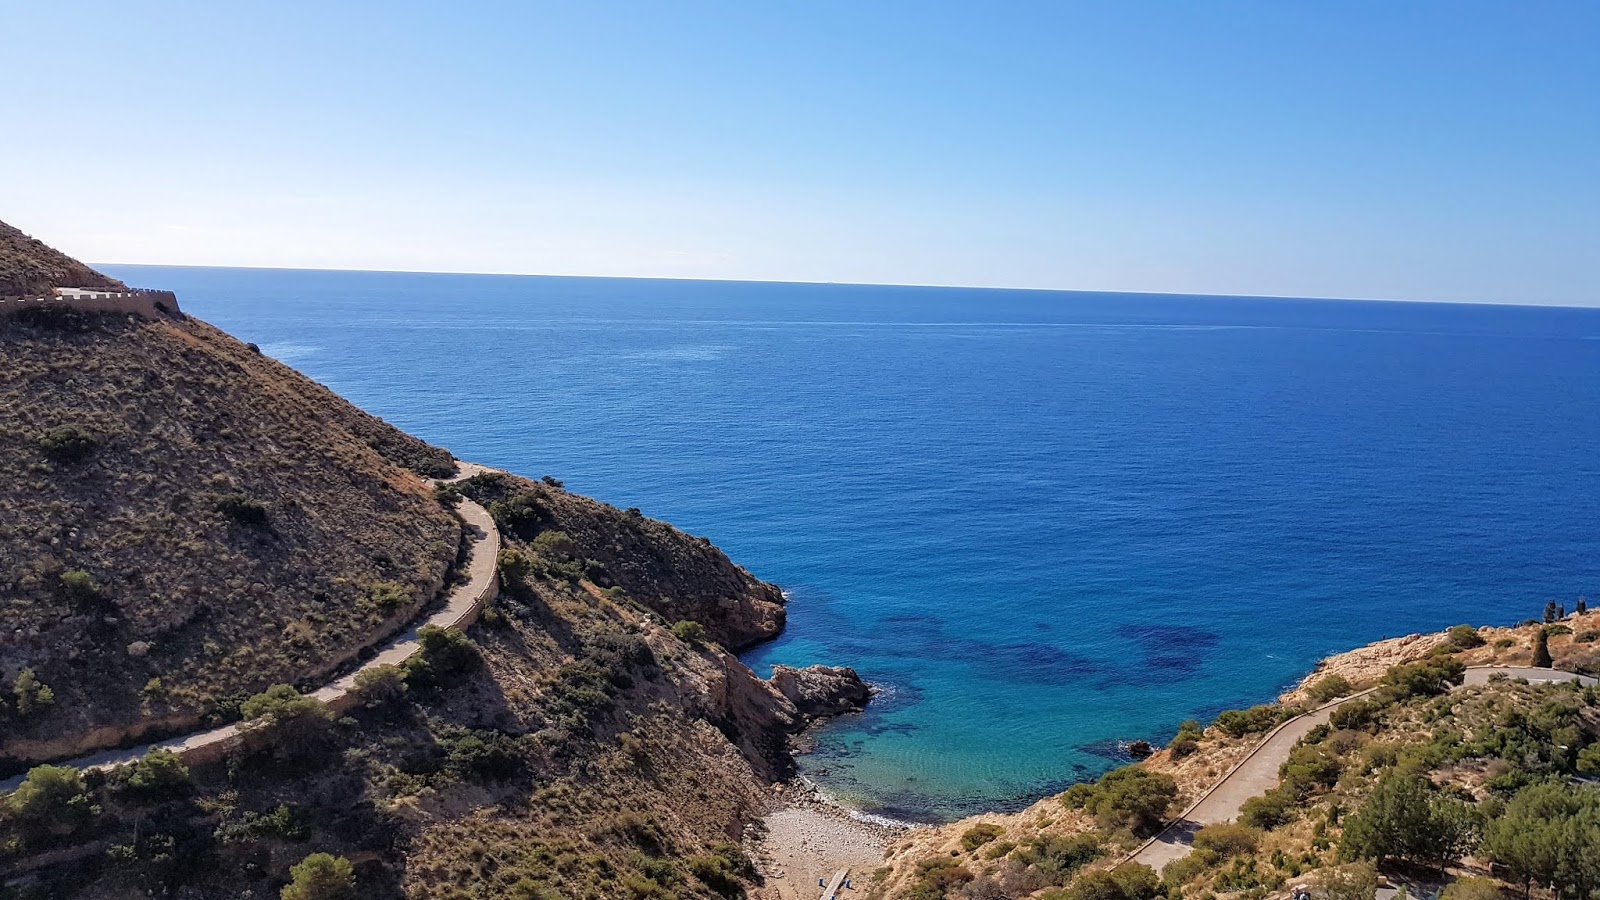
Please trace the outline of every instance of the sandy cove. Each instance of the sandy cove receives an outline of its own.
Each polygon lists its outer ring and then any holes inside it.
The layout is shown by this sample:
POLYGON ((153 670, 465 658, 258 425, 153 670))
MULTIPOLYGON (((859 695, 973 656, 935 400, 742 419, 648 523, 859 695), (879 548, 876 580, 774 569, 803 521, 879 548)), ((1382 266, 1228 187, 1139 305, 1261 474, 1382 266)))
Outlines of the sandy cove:
POLYGON ((873 871, 883 864, 884 852, 888 845, 914 827, 866 821, 852 815, 849 810, 827 799, 815 787, 803 782, 786 785, 781 804, 763 819, 764 834, 752 840, 752 854, 766 882, 752 894, 754 900, 816 900, 822 892, 817 880, 828 881, 837 869, 848 868, 853 889, 840 891, 840 897, 863 896, 873 871))

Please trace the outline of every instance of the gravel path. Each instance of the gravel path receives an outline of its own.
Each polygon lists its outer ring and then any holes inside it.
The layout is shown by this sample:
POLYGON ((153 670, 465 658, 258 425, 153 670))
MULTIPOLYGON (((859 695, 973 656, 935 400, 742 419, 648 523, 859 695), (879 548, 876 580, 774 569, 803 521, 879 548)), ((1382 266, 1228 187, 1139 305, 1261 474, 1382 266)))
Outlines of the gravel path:
MULTIPOLYGON (((1334 702, 1284 723, 1267 735, 1257 747, 1165 829, 1147 842, 1125 861, 1145 864, 1159 872, 1169 863, 1187 856, 1192 849, 1193 834, 1202 826, 1232 821, 1238 814, 1244 802, 1277 786, 1279 782, 1278 771, 1297 742, 1317 726, 1328 722, 1333 710, 1344 703, 1369 693, 1365 691, 1334 702)), ((1464 685, 1481 685, 1498 675, 1541 683, 1577 680, 1586 686, 1596 684, 1596 678, 1552 669, 1523 667, 1475 666, 1466 669, 1464 685)))

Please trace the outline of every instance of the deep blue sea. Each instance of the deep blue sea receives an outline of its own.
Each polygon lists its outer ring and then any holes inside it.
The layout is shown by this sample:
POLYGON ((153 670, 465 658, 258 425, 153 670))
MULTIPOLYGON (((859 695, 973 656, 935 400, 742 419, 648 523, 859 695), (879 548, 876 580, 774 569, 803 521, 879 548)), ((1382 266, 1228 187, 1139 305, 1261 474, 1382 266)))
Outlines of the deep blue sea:
POLYGON ((1379 638, 1463 622, 1506 623, 1538 614, 1546 600, 1600 592, 1600 310, 823 285, 106 266, 133 284, 177 290, 183 306, 407 430, 479 463, 564 479, 568 487, 702 534, 791 595, 788 633, 746 656, 751 665, 848 663, 885 691, 867 715, 826 728, 803 767, 830 791, 866 809, 938 818, 1018 804, 1113 765, 1117 740, 1167 737, 1180 720, 1270 699, 1325 655, 1379 638))

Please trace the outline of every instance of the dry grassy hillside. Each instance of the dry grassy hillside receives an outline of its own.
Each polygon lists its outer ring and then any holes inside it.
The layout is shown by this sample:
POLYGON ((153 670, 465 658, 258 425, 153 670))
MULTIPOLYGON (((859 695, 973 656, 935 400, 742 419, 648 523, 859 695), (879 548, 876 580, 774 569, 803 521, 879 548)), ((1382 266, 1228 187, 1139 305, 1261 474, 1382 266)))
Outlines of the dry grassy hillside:
POLYGON ((143 726, 174 730, 241 713, 249 720, 234 757, 189 770, 180 756, 160 751, 110 772, 37 765, 0 803, 0 897, 168 897, 657 898, 736 898, 758 879, 740 841, 771 802, 770 782, 793 774, 788 739, 809 720, 861 703, 867 689, 852 673, 791 671, 803 709, 729 653, 781 631, 784 597, 702 539, 544 483, 495 473, 434 489, 421 477, 454 471, 450 455, 405 435, 201 322, 35 309, 0 318, 0 354, 10 378, 0 384, 0 737, 15 760, 115 742, 143 726), (284 683, 309 683, 432 598, 459 553, 461 493, 485 503, 502 534, 498 598, 468 632, 422 629, 420 655, 357 677, 362 704, 344 718, 284 683))
POLYGON ((121 289, 127 287, 122 282, 99 273, 5 223, 0 221, 0 296, 35 296, 48 294, 54 287, 121 289))
MULTIPOLYGON (((10 882, 23 897, 276 897, 298 861, 323 852, 347 862, 359 897, 552 900, 737 898, 758 878, 740 842, 773 800, 768 781, 791 772, 786 738, 805 723, 798 710, 709 636, 758 634, 774 628, 773 589, 736 567, 716 548, 667 527, 524 478, 494 476, 464 485, 467 493, 500 495, 489 502, 504 533, 499 597, 466 635, 444 631, 426 640, 423 657, 366 685, 367 705, 335 722, 311 706, 281 707, 263 743, 233 763, 188 771, 153 759, 113 776, 64 777, 54 805, 38 813, 0 815, 0 867, 20 874, 10 882), (642 596, 624 587, 623 560, 607 556, 634 542, 652 563, 642 596), (704 608, 704 619, 668 621, 677 609, 704 608), (100 811, 81 815, 71 796, 100 811)), ((455 491, 442 490, 438 500, 453 504, 455 491)))
POLYGON ((316 677, 433 598, 456 555, 460 529, 455 517, 436 503, 418 469, 435 473, 451 468, 448 454, 400 433, 296 373, 199 321, 33 310, 0 319, 0 356, 8 376, 0 384, 0 675, 9 689, 25 668, 54 694, 49 704, 8 697, 0 716, 0 756, 32 760, 114 743, 140 724, 179 727, 228 708, 267 684, 316 677))

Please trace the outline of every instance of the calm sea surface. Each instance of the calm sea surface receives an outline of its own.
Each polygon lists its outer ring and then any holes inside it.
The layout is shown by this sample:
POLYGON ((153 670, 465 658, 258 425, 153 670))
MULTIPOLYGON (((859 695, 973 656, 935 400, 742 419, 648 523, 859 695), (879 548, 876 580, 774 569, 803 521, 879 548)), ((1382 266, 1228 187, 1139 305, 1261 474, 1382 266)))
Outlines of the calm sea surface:
POLYGON ((833 793, 894 816, 941 817, 1019 803, 1114 765, 1117 740, 1166 738, 1180 720, 1269 699, 1326 654, 1382 637, 1466 622, 1502 624, 1537 614, 1546 599, 1600 592, 1600 312, 1587 310, 849 286, 107 266, 133 284, 177 290, 183 307, 318 379, 366 409, 467 459, 534 476, 554 474, 574 489, 701 533, 791 596, 788 633, 746 656, 751 665, 847 663, 885 690, 868 715, 827 728, 804 768, 833 793))

